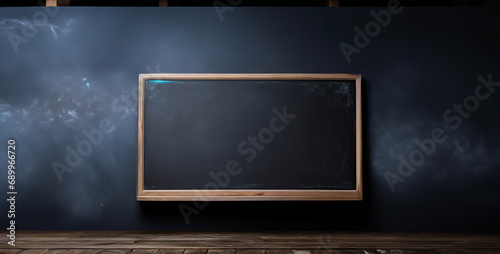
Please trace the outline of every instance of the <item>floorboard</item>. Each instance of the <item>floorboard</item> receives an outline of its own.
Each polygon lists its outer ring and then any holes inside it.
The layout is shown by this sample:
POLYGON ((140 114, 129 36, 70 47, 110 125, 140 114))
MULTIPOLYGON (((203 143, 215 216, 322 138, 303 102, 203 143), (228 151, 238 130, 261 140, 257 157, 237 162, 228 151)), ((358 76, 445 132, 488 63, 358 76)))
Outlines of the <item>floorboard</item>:
POLYGON ((266 250, 264 249, 237 249, 236 252, 236 254, 266 254, 266 250))
POLYGON ((159 254, 183 254, 184 249, 161 249, 156 253, 159 254))
MULTIPOLYGON (((471 249, 463 248, 431 249, 347 249, 329 250, 322 253, 335 254, 380 254, 384 253, 391 254, 460 254, 500 254, 500 249, 469 248, 471 249)), ((24 249, 0 249, 1 254, 60 254, 121 254, 125 253, 138 254, 165 254, 171 253, 171 250, 159 249, 24 249)), ((290 251, 281 249, 238 249, 232 253, 251 254, 275 254, 298 253, 294 250, 290 251)), ((300 250, 300 253, 306 254, 309 253, 320 253, 313 250, 300 250)), ((212 253, 218 253, 220 252, 227 253, 227 250, 213 250, 212 253)), ((211 251, 210 248, 207 253, 211 251)))
POLYGON ((12 248, 7 243, 7 238, 0 240, 0 254, 61 254, 65 253, 74 254, 151 254, 359 254, 378 254, 382 253, 393 254, 397 253, 408 254, 470 254, 474 253, 487 254, 500 254, 500 234, 444 233, 355 232, 215 232, 174 232, 94 231, 21 231, 16 233, 16 246, 12 248))
POLYGON ((206 249, 188 249, 184 250, 183 254, 206 254, 208 250, 206 249))
POLYGON ((157 254, 158 252, 158 250, 154 249, 135 249, 130 253, 133 254, 157 254))
POLYGON ((236 249, 209 249, 207 253, 208 254, 235 254, 236 249))
POLYGON ((23 250, 24 249, 0 249, 0 253, 5 254, 17 254, 23 250))

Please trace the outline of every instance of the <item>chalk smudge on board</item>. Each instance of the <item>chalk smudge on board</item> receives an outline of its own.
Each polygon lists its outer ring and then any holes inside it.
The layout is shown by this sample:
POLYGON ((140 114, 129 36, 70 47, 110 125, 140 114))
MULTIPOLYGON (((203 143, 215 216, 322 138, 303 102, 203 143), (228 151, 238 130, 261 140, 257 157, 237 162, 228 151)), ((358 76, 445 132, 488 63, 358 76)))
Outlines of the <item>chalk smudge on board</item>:
POLYGON ((304 91, 304 95, 320 96, 328 99, 329 102, 335 103, 335 105, 343 107, 351 107, 353 104, 353 100, 351 96, 350 84, 346 82, 329 82, 328 84, 320 83, 308 82, 300 85, 305 86, 304 91))

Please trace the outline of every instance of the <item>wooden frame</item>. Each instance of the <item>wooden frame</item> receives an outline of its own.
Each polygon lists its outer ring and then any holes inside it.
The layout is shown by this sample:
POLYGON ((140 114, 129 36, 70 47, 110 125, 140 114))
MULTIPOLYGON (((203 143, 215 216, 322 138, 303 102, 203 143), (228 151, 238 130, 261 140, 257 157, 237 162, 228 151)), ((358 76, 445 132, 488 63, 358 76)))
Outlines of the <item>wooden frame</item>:
MULTIPOLYGON (((49 7, 66 6, 70 6, 70 0, 66 0, 65 2, 61 3, 58 2, 58 0, 46 0, 46 6, 49 7)), ((167 7, 168 5, 168 0, 159 0, 159 6, 162 7, 167 7)))
POLYGON ((279 201, 306 200, 324 201, 331 200, 362 200, 362 166, 361 93, 361 75, 357 74, 139 74, 139 80, 138 103, 138 173, 137 196, 137 201, 195 201, 199 200, 208 201, 264 201, 281 200, 279 201), (254 190, 229 189, 219 190, 144 190, 144 122, 145 80, 355 80, 356 115, 356 190, 266 190, 262 189, 254 190))
POLYGON ((49 7, 54 7, 58 6, 58 4, 57 0, 46 0, 46 6, 49 7))

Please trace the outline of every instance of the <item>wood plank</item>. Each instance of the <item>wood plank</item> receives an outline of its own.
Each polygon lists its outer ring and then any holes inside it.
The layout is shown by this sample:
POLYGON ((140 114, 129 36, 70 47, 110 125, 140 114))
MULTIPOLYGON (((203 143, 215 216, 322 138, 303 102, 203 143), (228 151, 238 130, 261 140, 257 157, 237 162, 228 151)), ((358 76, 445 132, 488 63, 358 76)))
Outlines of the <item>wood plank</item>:
POLYGON ((297 251, 297 253, 295 253, 296 251, 289 249, 268 249, 266 250, 267 254, 311 254, 311 252, 309 251, 297 251))
MULTIPOLYGON (((369 232, 362 233, 352 232, 337 232, 333 233, 323 232, 285 232, 277 233, 267 232, 263 233, 247 232, 238 233, 218 232, 156 232, 152 233, 132 231, 112 231, 108 232, 90 231, 67 231, 63 232, 45 231, 19 231, 16 245, 21 246, 26 249, 112 249, 152 249, 173 250, 172 254, 183 254, 177 249, 233 249, 237 248, 248 249, 287 249, 312 250, 312 254, 331 254, 318 251, 324 250, 365 249, 417 250, 422 249, 488 249, 500 250, 500 235, 496 234, 431 233, 403 233, 369 232)), ((6 239, 0 239, 0 244, 7 246, 6 239)))
POLYGON ((239 80, 243 79, 247 80, 319 80, 324 80, 337 79, 356 80, 360 76, 356 74, 340 74, 318 73, 310 74, 312 73, 250 73, 201 73, 146 73, 138 75, 145 79, 156 79, 179 80, 220 80, 224 79, 231 80, 239 80))
POLYGON ((309 250, 292 250, 292 253, 295 254, 311 254, 313 253, 309 250))
POLYGON ((49 250, 50 254, 98 254, 102 252, 104 250, 86 249, 51 249, 49 250))
POLYGON ((184 249, 160 249, 157 254, 183 254, 184 249))
POLYGON ((159 6, 162 7, 167 7, 168 5, 168 0, 159 0, 159 6))
POLYGON ((339 250, 331 249, 314 249, 312 250, 292 250, 293 252, 293 254, 340 254, 339 250))
POLYGON ((236 249, 209 249, 207 253, 208 254, 235 254, 236 249))
POLYGON ((340 254, 340 252, 336 250, 330 249, 313 249, 315 250, 311 250, 311 254, 340 254))
POLYGON ((455 249, 442 249, 434 250, 436 254, 496 254, 500 253, 500 250, 498 249, 472 249, 462 248, 459 248, 455 249))
POLYGON ((46 6, 49 7, 53 7, 57 6, 57 0, 46 0, 46 6))
POLYGON ((5 254, 17 254, 23 250, 21 249, 0 249, 0 253, 5 254))
POLYGON ((137 195, 137 199, 143 193, 144 189, 144 119, 145 87, 145 79, 139 74, 138 93, 138 152, 137 156, 138 166, 138 172, 137 195))
POLYGON ((236 249, 236 254, 266 254, 266 250, 264 249, 236 249))
POLYGON ((207 253, 207 249, 188 249, 184 250, 183 254, 205 254, 207 253))
POLYGON ((49 250, 47 249, 26 249, 28 250, 24 250, 19 253, 20 254, 42 254, 49 253, 49 250))
POLYGON ((107 249, 100 252, 98 253, 101 254, 127 254, 132 252, 132 250, 130 249, 107 249))
MULTIPOLYGON (((500 249, 468 248, 449 248, 445 249, 415 249, 411 250, 407 249, 354 249, 322 250, 302 250, 276 249, 242 249, 236 250, 232 249, 220 249, 208 250, 211 254, 232 253, 239 252, 235 254, 285 254, 293 253, 298 254, 317 253, 340 254, 378 254, 382 253, 395 254, 464 254, 496 254, 500 253, 500 249)), ((75 254, 118 254, 122 253, 149 254, 182 254, 183 250, 177 249, 173 251, 170 249, 163 250, 151 249, 136 249, 132 250, 120 249, 42 249, 31 249, 27 250, 17 249, 0 249, 0 253, 5 254, 47 253, 54 254, 64 253, 75 254)), ((203 250, 196 249, 198 250, 189 250, 188 253, 202 253, 203 250)))
POLYGON ((368 254, 368 253, 364 251, 359 249, 360 250, 339 250, 337 251, 341 254, 368 254))
MULTIPOLYGON (((157 254, 159 250, 157 249, 136 249, 132 250, 131 254, 157 254)), ((179 253, 182 254, 182 253, 183 252, 179 253)))

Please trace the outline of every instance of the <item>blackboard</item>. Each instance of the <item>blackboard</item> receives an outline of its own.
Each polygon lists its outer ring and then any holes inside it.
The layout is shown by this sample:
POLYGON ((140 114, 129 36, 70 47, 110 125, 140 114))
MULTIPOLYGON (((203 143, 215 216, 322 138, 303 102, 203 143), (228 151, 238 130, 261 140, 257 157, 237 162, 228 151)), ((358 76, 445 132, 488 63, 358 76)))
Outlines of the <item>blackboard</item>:
POLYGON ((361 179, 361 75, 343 74, 140 74, 139 80, 138 163, 138 200, 193 200, 201 198, 209 200, 362 200, 361 179))

